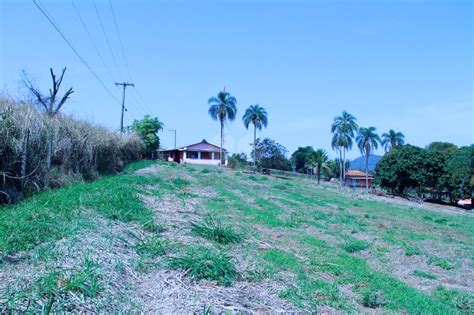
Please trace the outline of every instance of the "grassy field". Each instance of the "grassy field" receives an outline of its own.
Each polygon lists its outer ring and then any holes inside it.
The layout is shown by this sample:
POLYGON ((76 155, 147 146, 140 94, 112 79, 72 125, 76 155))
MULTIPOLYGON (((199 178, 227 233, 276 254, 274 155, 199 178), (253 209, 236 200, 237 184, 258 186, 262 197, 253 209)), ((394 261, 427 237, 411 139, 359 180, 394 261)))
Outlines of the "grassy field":
POLYGON ((399 312, 441 314, 474 312, 474 218, 472 214, 457 210, 408 204, 326 184, 317 187, 314 181, 299 179, 289 180, 218 169, 165 163, 142 162, 130 165, 122 174, 39 194, 17 205, 0 208, 0 312, 19 311, 76 311, 99 312, 107 310, 157 312, 258 312, 297 311, 333 312, 337 310, 348 313, 399 312))

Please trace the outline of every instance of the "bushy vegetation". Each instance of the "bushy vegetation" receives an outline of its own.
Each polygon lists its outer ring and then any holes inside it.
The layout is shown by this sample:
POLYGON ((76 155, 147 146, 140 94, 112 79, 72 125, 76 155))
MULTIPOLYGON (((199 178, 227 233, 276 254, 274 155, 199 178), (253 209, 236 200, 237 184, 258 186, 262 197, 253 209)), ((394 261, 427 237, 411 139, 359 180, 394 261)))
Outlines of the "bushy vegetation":
POLYGON ((252 150, 251 155, 256 157, 257 165, 258 168, 268 168, 273 169, 284 170, 288 171, 291 170, 291 164, 289 160, 286 156, 288 151, 284 146, 271 139, 267 138, 262 140, 258 138, 255 143, 255 150, 252 150))
POLYGON ((426 149, 410 145, 396 147, 391 150, 381 159, 376 168, 376 179, 382 187, 399 194, 406 194, 413 190, 418 196, 427 195, 432 199, 440 201, 446 200, 450 202, 454 203, 461 199, 471 197, 471 185, 472 171, 471 164, 473 160, 474 150, 474 146, 458 148, 452 144, 436 142, 430 145, 426 149))
POLYGON ((241 169, 246 167, 250 165, 250 164, 248 161, 248 159, 245 153, 239 153, 241 154, 233 153, 228 159, 228 167, 234 169, 241 169))
POLYGON ((138 160, 142 157, 143 141, 134 133, 122 136, 103 127, 95 125, 90 122, 78 120, 60 113, 51 117, 30 103, 13 100, 7 97, 0 97, 0 203, 14 203, 26 194, 48 188, 54 188, 66 185, 76 180, 94 180, 101 174, 111 174, 120 171, 126 163, 138 160), (47 164, 48 148, 48 140, 52 134, 51 167, 47 164))

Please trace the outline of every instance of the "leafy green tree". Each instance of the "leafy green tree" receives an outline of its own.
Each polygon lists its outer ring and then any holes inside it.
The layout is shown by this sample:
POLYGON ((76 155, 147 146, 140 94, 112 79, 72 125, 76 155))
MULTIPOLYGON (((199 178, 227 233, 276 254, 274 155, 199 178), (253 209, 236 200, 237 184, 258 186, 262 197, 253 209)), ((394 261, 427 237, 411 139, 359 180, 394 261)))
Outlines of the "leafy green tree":
POLYGON ((239 154, 235 153, 231 155, 228 159, 228 167, 232 168, 233 169, 243 168, 248 165, 249 165, 248 159, 246 154, 242 152, 242 153, 239 154))
POLYGON ((261 140, 258 138, 256 142, 256 150, 255 154, 252 149, 252 155, 256 154, 257 160, 257 168, 266 168, 284 170, 288 171, 291 170, 291 165, 290 161, 286 157, 288 151, 285 147, 271 139, 267 138, 261 140))
POLYGON ((306 165, 305 165, 307 161, 310 157, 314 150, 312 146, 307 146, 305 147, 299 147, 296 151, 295 150, 291 156, 291 161, 293 165, 294 165, 297 172, 306 173, 307 169, 306 165))
MULTIPOLYGON (((253 145, 255 149, 256 143, 256 133, 257 129, 260 130, 264 127, 266 128, 268 123, 268 116, 265 108, 261 107, 259 104, 249 106, 245 112, 242 119, 245 126, 247 130, 251 122, 254 126, 254 138, 253 145)), ((254 162, 254 166, 256 166, 256 155, 253 156, 254 162)), ((254 154, 256 152, 254 149, 254 154)))
POLYGON ((466 198, 472 198, 472 181, 474 177, 474 145, 467 147, 462 147, 446 162, 446 185, 450 192, 451 202, 455 203, 460 200, 466 198))
POLYGON ((375 133, 376 129, 375 127, 369 127, 367 128, 361 127, 356 138, 357 144, 361 152, 365 157, 365 162, 366 168, 365 166, 366 180, 366 189, 369 189, 368 182, 368 161, 371 154, 374 149, 377 149, 380 140, 379 136, 375 133))
POLYGON ((404 136, 401 132, 397 132, 391 129, 390 129, 388 133, 383 133, 382 135, 382 139, 381 143, 387 153, 391 148, 403 145, 404 143, 404 136))
POLYGON ((140 136, 143 141, 145 149, 145 156, 148 158, 155 158, 158 150, 160 146, 160 139, 158 135, 158 132, 163 130, 164 124, 160 122, 158 118, 152 118, 146 114, 142 120, 134 120, 131 127, 133 131, 134 131, 140 136))
POLYGON ((427 147, 428 150, 438 152, 444 155, 449 158, 458 152, 458 147, 452 143, 437 141, 430 143, 427 147))
POLYGON ((409 188, 420 187, 422 183, 423 177, 422 173, 423 163, 425 156, 422 148, 409 145, 405 145, 405 146, 394 148, 384 155, 376 166, 375 171, 377 182, 384 188, 388 189, 392 192, 396 192, 401 195, 405 194, 405 189, 409 188))
POLYGON ((318 186, 320 184, 320 180, 322 169, 323 167, 327 167, 325 163, 328 161, 328 156, 326 151, 322 149, 316 149, 318 150, 312 152, 308 158, 307 163, 306 161, 307 166, 317 170, 315 171, 317 178, 318 182, 318 186))
POLYGON ((331 144, 332 148, 338 152, 340 157, 339 161, 341 161, 340 174, 340 181, 341 185, 344 181, 345 175, 345 162, 346 160, 345 155, 348 150, 352 149, 353 141, 354 136, 358 129, 357 120, 355 117, 346 111, 344 111, 341 115, 334 118, 333 124, 331 126, 331 131, 333 134, 333 136, 331 144))
POLYGON ((228 121, 233 121, 237 114, 237 106, 236 108, 237 101, 234 96, 224 90, 218 93, 217 97, 211 97, 208 101, 209 108, 208 112, 211 117, 215 120, 220 122, 220 161, 222 165, 224 163, 223 150, 224 128, 224 124, 228 121))

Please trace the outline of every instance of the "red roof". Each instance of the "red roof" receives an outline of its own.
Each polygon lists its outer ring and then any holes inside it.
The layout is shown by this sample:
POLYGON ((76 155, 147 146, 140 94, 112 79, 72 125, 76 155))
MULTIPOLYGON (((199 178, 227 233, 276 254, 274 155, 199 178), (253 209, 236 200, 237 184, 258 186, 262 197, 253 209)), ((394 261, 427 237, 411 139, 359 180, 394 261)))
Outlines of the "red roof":
MULTIPOLYGON (((364 178, 366 177, 366 173, 358 170, 348 170, 345 174, 346 177, 359 178, 364 178)), ((368 177, 370 178, 374 177, 370 174, 368 174, 368 177)))

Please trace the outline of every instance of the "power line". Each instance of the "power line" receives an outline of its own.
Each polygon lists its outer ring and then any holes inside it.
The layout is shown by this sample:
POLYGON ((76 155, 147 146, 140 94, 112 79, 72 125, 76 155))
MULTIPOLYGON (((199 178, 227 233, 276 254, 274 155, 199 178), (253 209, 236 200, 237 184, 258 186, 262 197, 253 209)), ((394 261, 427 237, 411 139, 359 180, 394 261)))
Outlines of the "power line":
MULTIPOLYGON (((102 64, 106 70, 111 80, 114 81, 114 78, 102 55, 93 38, 91 33, 77 7, 74 1, 75 0, 71 0, 72 4, 77 15, 91 42, 102 63, 102 64)), ((134 108, 138 110, 137 111, 141 112, 142 110, 137 107, 134 108)), ((131 112, 129 113, 133 116, 131 112)))
POLYGON ((77 51, 70 42, 65 35, 59 28, 59 26, 54 23, 52 19, 49 15, 36 1, 37 0, 33 0, 33 2, 36 6, 46 18, 49 22, 60 35, 67 44, 73 51, 75 54, 86 67, 94 76, 99 82, 107 93, 115 100, 119 103, 121 102, 114 96, 96 73, 87 63, 84 59, 77 51))
POLYGON ((108 73, 110 77, 111 81, 114 81, 114 78, 105 62, 103 57, 98 48, 89 30, 80 13, 74 1, 75 0, 71 0, 72 4, 77 15, 91 42, 102 63, 102 64, 108 73))
POLYGON ((119 67, 118 66, 115 56, 115 55, 112 48, 104 26, 102 20, 100 16, 100 14, 96 5, 95 0, 92 0, 95 11, 97 16, 103 33, 106 40, 107 45, 112 56, 113 61, 117 71, 118 72, 121 79, 123 82, 123 77, 119 67))
MULTIPOLYGON (((131 73, 130 69, 125 53, 117 21, 114 9, 112 4, 112 0, 109 0, 109 5, 111 10, 115 28, 120 45, 122 56, 124 60, 126 67, 128 75, 131 81, 134 81, 132 76, 131 73)), ((139 92, 137 87, 134 87, 134 89, 137 94, 141 99, 146 110, 150 112, 151 115, 152 110, 148 107, 147 103, 144 101, 139 92)), ((137 100, 136 101, 138 105, 138 103, 143 104, 137 100)))
POLYGON ((125 55, 123 45, 118 27, 118 26, 115 14, 111 0, 109 0, 109 3, 112 14, 114 24, 117 35, 117 36, 119 40, 122 56, 124 60, 129 77, 132 81, 132 77, 126 56, 125 55))

